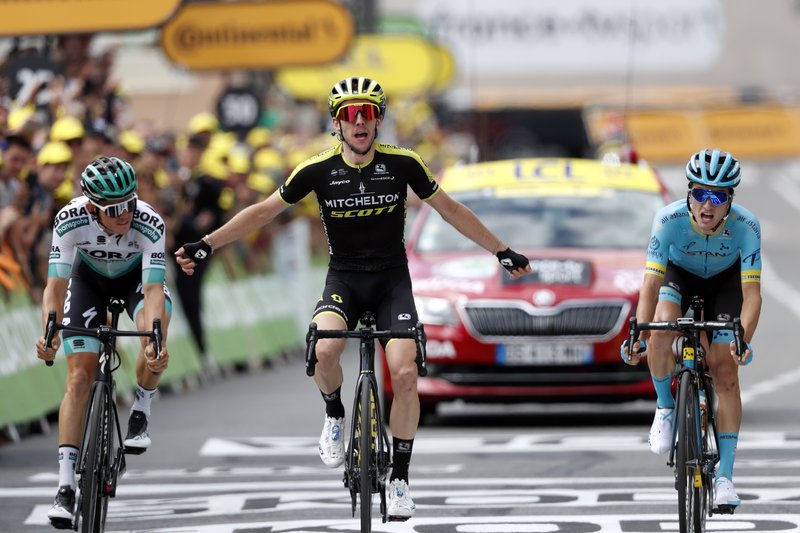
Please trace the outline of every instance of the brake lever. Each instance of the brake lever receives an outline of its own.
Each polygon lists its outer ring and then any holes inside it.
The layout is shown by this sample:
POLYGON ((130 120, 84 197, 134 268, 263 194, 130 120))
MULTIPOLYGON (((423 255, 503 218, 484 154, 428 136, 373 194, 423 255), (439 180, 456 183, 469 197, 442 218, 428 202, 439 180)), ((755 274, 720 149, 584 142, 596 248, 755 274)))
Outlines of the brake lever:
POLYGON ((743 342, 744 331, 742 326, 740 317, 735 317, 733 320, 734 327, 733 330, 735 345, 739 363, 741 363, 742 359, 746 350, 744 340, 743 342))
POLYGON ((156 360, 160 359, 160 356, 162 348, 162 341, 163 337, 160 318, 155 318, 153 321, 153 338, 154 346, 156 354, 156 360))
POLYGON ((416 362, 418 369, 418 375, 421 377, 426 377, 428 372, 426 364, 426 353, 425 349, 426 343, 426 336, 422 322, 417 322, 416 329, 416 347, 417 349, 416 362))
MULTIPOLYGON (((48 314, 47 324, 45 330, 45 350, 46 350, 52 347, 51 345, 56 329, 56 312, 51 310, 48 314)), ((44 363, 49 367, 53 366, 54 362, 53 360, 48 360, 44 363)))
POLYGON ((638 322, 635 316, 631 316, 629 320, 629 328, 628 335, 629 333, 627 352, 627 357, 628 361, 632 361, 633 350, 633 346, 636 341, 639 334, 638 327, 638 322))
POLYGON ((309 326, 308 332, 306 336, 306 343, 307 347, 305 357, 305 367, 306 375, 310 377, 314 376, 317 359, 315 349, 317 338, 317 324, 312 322, 309 326))

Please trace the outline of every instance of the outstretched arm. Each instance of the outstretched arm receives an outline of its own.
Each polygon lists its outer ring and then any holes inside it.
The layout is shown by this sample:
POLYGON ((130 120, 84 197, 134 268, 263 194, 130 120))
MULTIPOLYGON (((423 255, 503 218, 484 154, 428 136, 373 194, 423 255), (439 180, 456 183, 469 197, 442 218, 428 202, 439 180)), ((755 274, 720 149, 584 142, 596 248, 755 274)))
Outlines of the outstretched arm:
MULTIPOLYGON (((447 222, 468 238, 494 255, 508 250, 508 246, 498 237, 492 233, 468 207, 450 197, 444 190, 440 189, 428 202, 443 218, 447 222)), ((523 275, 531 272, 530 264, 526 264, 510 271, 512 279, 517 279, 523 275)))
MULTIPOLYGON (((289 206, 281 198, 277 190, 266 199, 258 203, 249 206, 238 213, 225 224, 205 237, 204 241, 213 251, 223 246, 240 239, 253 231, 266 225, 289 206)), ((185 273, 192 275, 197 264, 194 258, 186 256, 185 244, 175 252, 176 260, 185 273)))
POLYGON ((505 243, 492 233, 469 208, 448 195, 444 190, 440 189, 428 202, 443 218, 447 222, 468 238, 494 255, 506 249, 505 243))

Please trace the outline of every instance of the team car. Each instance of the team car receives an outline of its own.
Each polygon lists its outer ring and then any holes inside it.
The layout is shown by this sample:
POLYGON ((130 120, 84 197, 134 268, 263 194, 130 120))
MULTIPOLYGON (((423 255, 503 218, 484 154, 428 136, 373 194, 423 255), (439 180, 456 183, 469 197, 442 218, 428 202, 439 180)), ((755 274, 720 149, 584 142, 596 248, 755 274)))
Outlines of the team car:
MULTIPOLYGON (((635 313, 653 215, 671 199, 657 172, 648 166, 580 159, 536 158, 479 163, 450 168, 439 178, 443 189, 468 207, 511 248, 529 257, 533 272, 513 282, 494 257, 455 230, 427 205, 420 208, 406 242, 416 306, 427 335, 428 375, 418 381, 422 415, 434 412, 438 403, 455 400, 467 402, 618 402, 655 397, 647 366, 630 367, 621 362, 618 348, 627 334, 628 318, 635 313)), ((384 372, 384 407, 389 413, 393 396, 388 372, 384 372)))

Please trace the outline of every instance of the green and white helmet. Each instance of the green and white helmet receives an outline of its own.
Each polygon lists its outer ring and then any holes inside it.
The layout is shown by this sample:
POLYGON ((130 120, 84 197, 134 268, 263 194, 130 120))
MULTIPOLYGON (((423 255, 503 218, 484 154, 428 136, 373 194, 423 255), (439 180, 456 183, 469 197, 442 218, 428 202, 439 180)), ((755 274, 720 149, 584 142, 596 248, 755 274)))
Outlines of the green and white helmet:
POLYGON ((99 157, 90 163, 81 175, 80 185, 83 194, 94 202, 122 200, 129 197, 137 191, 137 178, 133 167, 127 162, 115 157, 99 157))

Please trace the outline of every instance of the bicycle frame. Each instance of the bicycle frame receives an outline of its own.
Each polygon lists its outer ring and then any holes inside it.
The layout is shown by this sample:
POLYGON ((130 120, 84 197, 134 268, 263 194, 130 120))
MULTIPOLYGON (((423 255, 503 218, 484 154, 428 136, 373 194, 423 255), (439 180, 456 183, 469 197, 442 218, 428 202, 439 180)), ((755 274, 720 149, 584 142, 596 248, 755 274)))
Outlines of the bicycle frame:
POLYGON ((49 311, 45 337, 45 346, 50 347, 53 336, 58 330, 75 332, 96 337, 100 340, 99 359, 94 382, 91 387, 86 413, 84 417, 80 448, 74 471, 79 480, 73 525, 75 532, 80 526, 82 533, 104 532, 109 497, 115 497, 118 480, 126 471, 125 450, 123 443, 122 431, 116 406, 114 371, 119 365, 114 366, 114 357, 118 358, 116 339, 123 336, 149 337, 155 342, 156 354, 160 354, 162 336, 160 319, 154 319, 153 331, 121 331, 117 329, 119 317, 125 307, 121 300, 112 298, 108 307, 111 314, 111 324, 92 329, 72 326, 56 323, 56 311, 49 311))
POLYGON ((350 438, 346 455, 343 482, 350 491, 353 517, 357 506, 357 498, 361 500, 361 532, 371 532, 372 493, 380 494, 380 507, 383 523, 388 521, 385 489, 386 478, 391 467, 391 449, 381 409, 375 370, 375 339, 404 338, 415 339, 417 346, 416 360, 419 376, 427 375, 425 356, 425 330, 419 321, 413 329, 402 331, 376 331, 374 317, 369 311, 361 320, 362 328, 353 331, 343 330, 318 330, 315 323, 310 324, 306 340, 306 374, 313 377, 317 360, 315 349, 318 338, 359 338, 360 368, 355 390, 354 404, 352 412, 350 438))
MULTIPOLYGON (((657 322, 637 323, 635 316, 630 319, 628 346, 632 346, 641 330, 653 330, 674 331, 683 334, 683 341, 678 363, 679 367, 675 375, 679 385, 675 409, 676 422, 674 426, 672 440, 675 444, 670 452, 667 465, 675 469, 676 485, 679 495, 679 520, 681 533, 705 531, 705 518, 713 516, 713 481, 714 470, 719 460, 716 421, 713 406, 715 393, 711 376, 706 373, 705 354, 700 337, 702 331, 732 330, 738 355, 744 354, 743 332, 740 320, 737 316, 732 322, 702 321, 703 303, 701 298, 694 296, 691 305, 693 318, 679 318, 673 322, 657 322), (702 406, 700 400, 701 392, 706 395, 706 407, 702 406)), ((718 512, 732 512, 732 509, 723 509, 718 512)))

